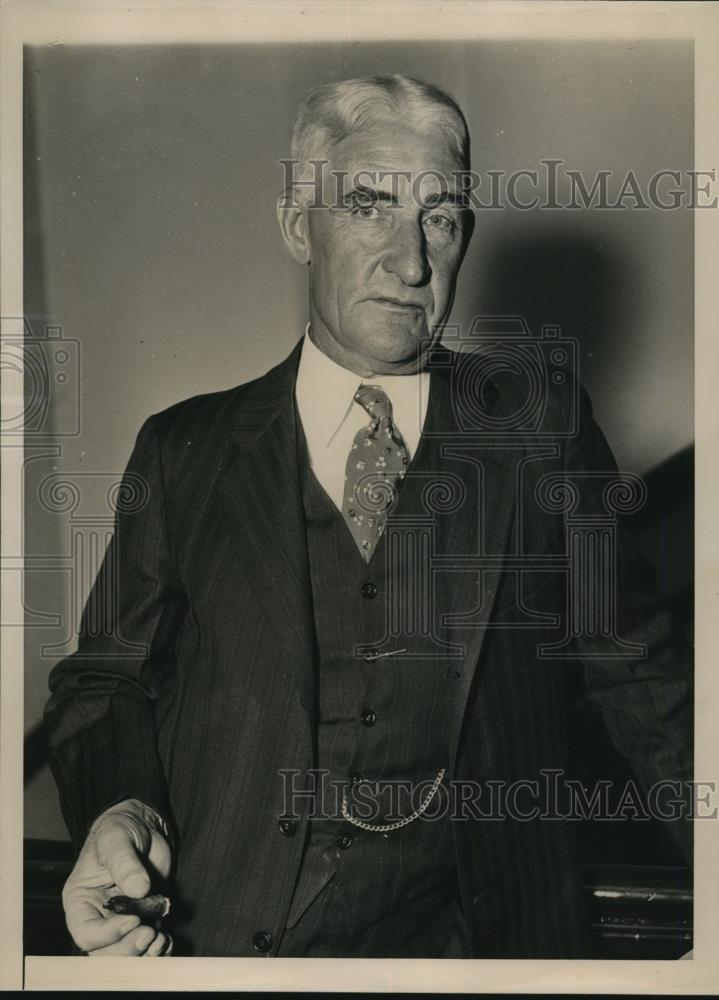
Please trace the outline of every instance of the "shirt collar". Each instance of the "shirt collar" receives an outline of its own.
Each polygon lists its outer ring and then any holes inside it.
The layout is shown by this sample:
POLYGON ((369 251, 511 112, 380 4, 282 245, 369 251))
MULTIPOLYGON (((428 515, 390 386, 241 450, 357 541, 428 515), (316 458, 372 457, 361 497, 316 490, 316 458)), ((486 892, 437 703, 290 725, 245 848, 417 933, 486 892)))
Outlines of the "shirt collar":
POLYGON ((327 445, 343 422, 354 402, 354 396, 362 381, 361 377, 336 363, 321 351, 309 338, 309 323, 305 332, 299 364, 296 385, 296 398, 307 436, 316 441, 322 441, 327 445))
POLYGON ((362 377, 341 366, 326 355, 310 339, 308 324, 305 330, 296 383, 296 398, 307 436, 316 441, 323 441, 328 445, 346 418, 353 405, 356 391, 363 384, 379 385, 385 390, 391 401, 396 417, 402 411, 413 414, 417 411, 420 391, 426 395, 429 373, 425 371, 406 375, 392 375, 380 374, 369 377, 362 377))

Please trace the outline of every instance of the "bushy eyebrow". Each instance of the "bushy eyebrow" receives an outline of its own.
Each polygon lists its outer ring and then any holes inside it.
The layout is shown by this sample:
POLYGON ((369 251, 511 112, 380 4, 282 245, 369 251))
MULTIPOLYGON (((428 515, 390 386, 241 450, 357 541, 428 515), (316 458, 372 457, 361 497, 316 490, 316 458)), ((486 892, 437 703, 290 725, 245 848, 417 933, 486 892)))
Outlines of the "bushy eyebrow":
POLYGON ((373 188, 369 186, 358 184, 344 195, 343 200, 346 203, 357 197, 357 199, 367 203, 368 205, 377 202, 382 202, 392 204, 396 206, 400 204, 397 198, 391 192, 373 188))
POLYGON ((425 199, 423 199, 423 208, 433 208, 445 204, 462 209, 468 207, 468 202, 467 197, 463 194, 458 194, 448 191, 445 191, 430 195, 425 199))
MULTIPOLYGON (((358 184, 343 196, 343 203, 348 205, 354 198, 369 205, 379 202, 401 207, 401 203, 392 192, 358 184)), ((447 191, 441 191, 423 198, 421 207, 426 210, 438 207, 445 204, 460 209, 468 208, 468 201, 466 195, 447 191)))

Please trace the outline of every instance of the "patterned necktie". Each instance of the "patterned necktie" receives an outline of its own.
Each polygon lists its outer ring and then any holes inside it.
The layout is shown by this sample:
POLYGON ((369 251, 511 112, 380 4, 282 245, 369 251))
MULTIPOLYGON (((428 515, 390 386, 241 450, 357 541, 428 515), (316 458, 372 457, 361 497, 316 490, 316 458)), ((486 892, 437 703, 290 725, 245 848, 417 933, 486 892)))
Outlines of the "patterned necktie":
POLYGON ((389 511, 396 502, 398 486, 405 474, 408 461, 408 452, 402 437, 392 420, 392 405, 385 392, 378 386, 362 384, 353 398, 369 413, 370 423, 356 434, 346 465, 345 488, 342 513, 357 545, 366 562, 370 559, 383 532, 389 511))

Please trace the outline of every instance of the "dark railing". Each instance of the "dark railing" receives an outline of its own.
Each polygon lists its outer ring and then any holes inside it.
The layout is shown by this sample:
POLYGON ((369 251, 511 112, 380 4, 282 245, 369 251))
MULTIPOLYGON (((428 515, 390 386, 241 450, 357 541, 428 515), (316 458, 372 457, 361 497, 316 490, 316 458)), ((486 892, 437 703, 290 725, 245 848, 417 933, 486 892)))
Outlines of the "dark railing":
MULTIPOLYGON (((692 893, 690 872, 684 868, 625 865, 595 865, 585 867, 584 882, 591 924, 594 957, 605 959, 676 959, 692 948, 692 893)), ((73 865, 70 843, 28 839, 25 843, 24 917, 25 953, 31 955, 71 955, 72 943, 65 926, 61 900, 62 887, 73 865)))
POLYGON ((591 923, 593 948, 596 958, 661 960, 679 958, 692 948, 693 905, 691 873, 685 868, 615 865, 585 866, 584 884, 591 923))
POLYGON ((23 924, 24 950, 26 955, 72 955, 72 941, 66 929, 61 899, 62 887, 71 870, 73 862, 72 848, 69 842, 26 839, 24 843, 24 915, 23 924))

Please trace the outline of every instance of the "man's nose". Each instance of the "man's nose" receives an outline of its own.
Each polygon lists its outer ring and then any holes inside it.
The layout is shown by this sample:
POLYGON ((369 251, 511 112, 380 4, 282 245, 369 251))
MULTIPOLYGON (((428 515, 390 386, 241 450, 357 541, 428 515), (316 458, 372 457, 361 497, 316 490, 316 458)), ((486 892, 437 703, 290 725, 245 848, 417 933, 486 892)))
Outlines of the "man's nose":
POLYGON ((407 221, 397 225, 386 248, 382 262, 384 270, 399 277, 404 284, 411 286, 420 286, 428 281, 431 271, 426 251, 426 243, 423 229, 419 223, 407 221))

